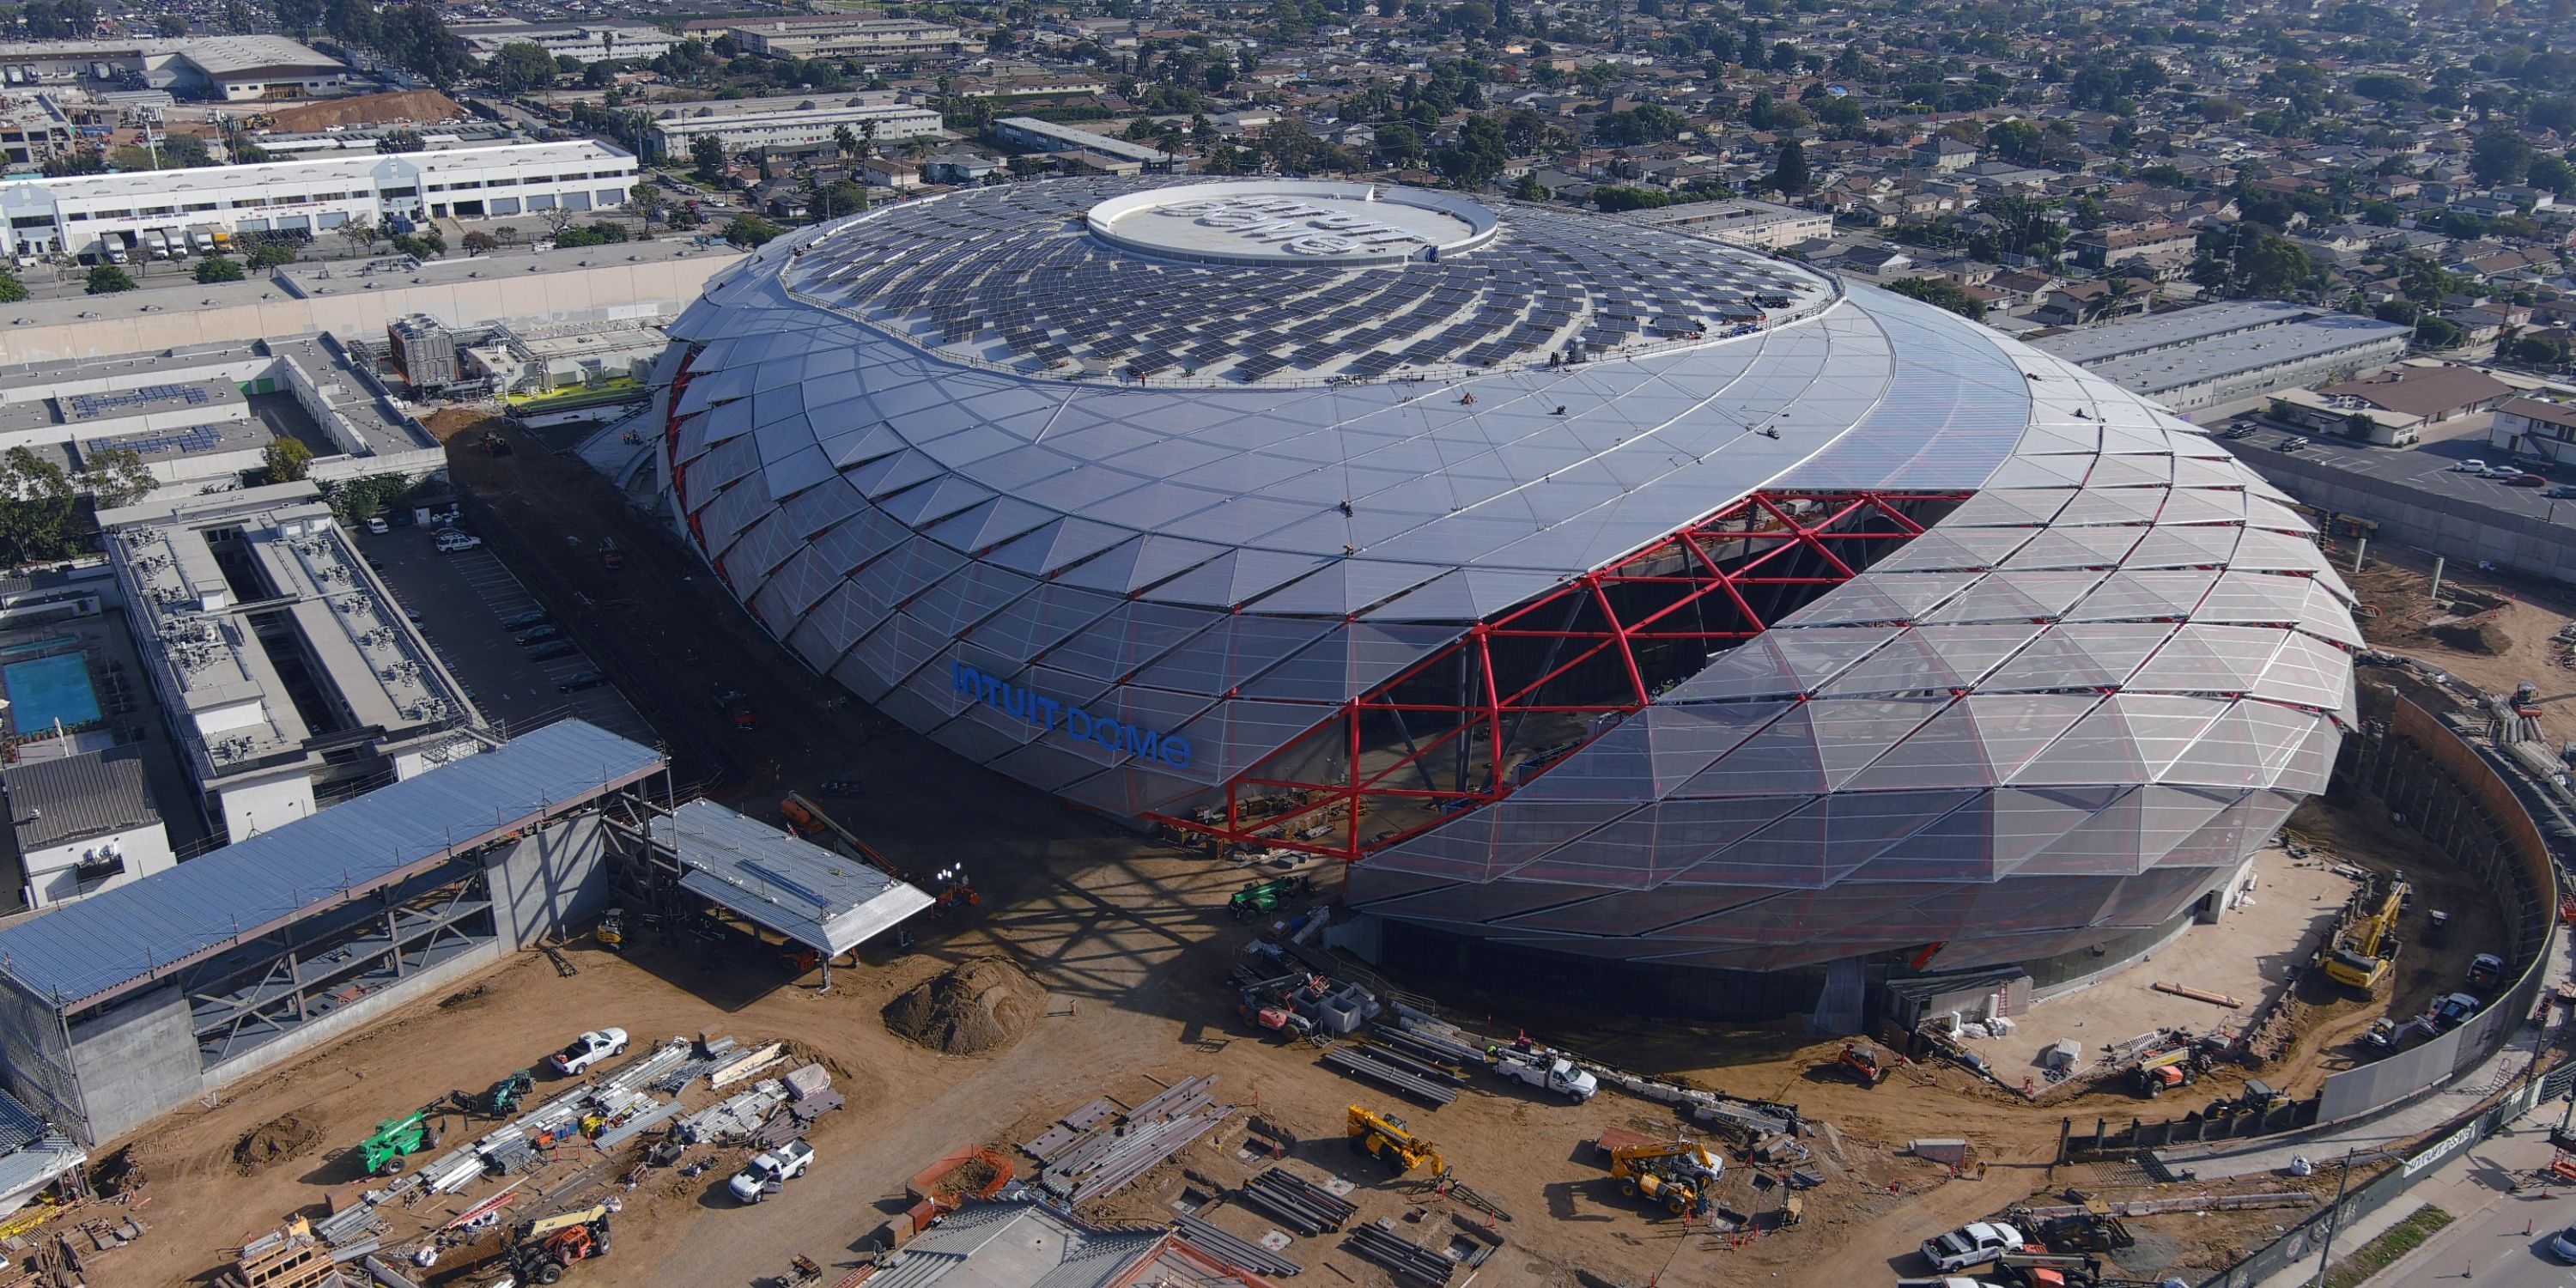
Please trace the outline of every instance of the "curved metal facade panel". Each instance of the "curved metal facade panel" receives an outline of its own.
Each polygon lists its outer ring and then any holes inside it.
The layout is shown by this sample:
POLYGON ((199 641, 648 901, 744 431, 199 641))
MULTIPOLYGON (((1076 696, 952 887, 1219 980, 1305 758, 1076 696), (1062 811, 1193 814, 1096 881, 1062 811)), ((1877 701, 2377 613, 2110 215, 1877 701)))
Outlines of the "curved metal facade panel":
POLYGON ((806 663, 960 754, 1097 809, 1357 857, 1348 897, 1388 916, 1553 950, 1765 970, 1939 943, 1944 966, 2056 952, 2166 920, 2218 883, 2326 774, 2353 715, 2350 597, 2285 499, 2191 427, 2110 383, 1931 307, 1728 248, 1554 211, 1506 207, 1490 246, 1402 262, 1215 264, 1168 261, 1086 235, 1082 212, 1153 184, 1069 181, 966 192, 897 206, 770 246, 716 283, 671 329, 665 458, 676 516, 752 614, 806 663))

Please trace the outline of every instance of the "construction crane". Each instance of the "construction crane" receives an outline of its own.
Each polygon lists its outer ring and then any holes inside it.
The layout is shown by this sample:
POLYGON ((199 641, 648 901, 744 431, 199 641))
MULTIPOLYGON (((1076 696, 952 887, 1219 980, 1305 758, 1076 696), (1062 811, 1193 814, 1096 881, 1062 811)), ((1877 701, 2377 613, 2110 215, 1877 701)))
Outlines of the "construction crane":
POLYGON ((1348 1111, 1346 1131, 1354 1152, 1375 1156, 1386 1163, 1399 1177, 1425 1166, 1433 1177, 1447 1175, 1449 1168, 1434 1146, 1410 1133, 1402 1119, 1373 1111, 1357 1105, 1350 1105, 1348 1111))
POLYGON ((1658 1203, 1676 1216, 1706 1212, 1713 1202, 1713 1190, 1723 1171, 1723 1163, 1703 1146, 1688 1141, 1623 1147, 1613 1151, 1609 1174, 1620 1182, 1622 1194, 1658 1203))
POLYGON ((2370 990, 2386 977, 2401 946, 2395 935, 2399 917, 2411 889, 2404 880, 2391 877, 2364 897, 2365 908, 2376 902, 2370 911, 2346 924, 2327 961, 2327 975, 2337 982, 2357 989, 2370 990))
POLYGON ((520 1225, 507 1255, 516 1277, 522 1282, 548 1286, 557 1283, 571 1263, 606 1255, 610 1247, 609 1216, 614 1209, 603 1203, 534 1220, 520 1225))

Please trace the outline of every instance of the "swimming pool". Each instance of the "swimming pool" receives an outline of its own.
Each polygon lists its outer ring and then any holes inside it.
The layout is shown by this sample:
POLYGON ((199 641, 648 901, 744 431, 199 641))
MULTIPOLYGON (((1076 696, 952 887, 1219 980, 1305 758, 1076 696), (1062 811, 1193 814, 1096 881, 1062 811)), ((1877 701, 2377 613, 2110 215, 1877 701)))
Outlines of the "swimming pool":
POLYGON ((39 736, 59 722, 66 730, 100 720, 101 710, 81 653, 66 653, 0 666, 0 683, 6 687, 11 723, 22 736, 39 736))

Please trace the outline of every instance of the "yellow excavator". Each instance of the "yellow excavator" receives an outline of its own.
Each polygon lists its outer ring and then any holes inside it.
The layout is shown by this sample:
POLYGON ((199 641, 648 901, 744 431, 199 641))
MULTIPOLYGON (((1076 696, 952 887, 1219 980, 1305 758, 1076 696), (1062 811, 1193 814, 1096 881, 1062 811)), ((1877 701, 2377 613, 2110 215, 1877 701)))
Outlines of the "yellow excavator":
POLYGON ((1412 1135, 1401 1118, 1353 1105, 1348 1107, 1347 1134, 1353 1151, 1379 1158, 1399 1177, 1425 1166, 1434 1178, 1448 1174, 1448 1166, 1433 1145, 1412 1135))
POLYGON ((2388 975, 2400 947, 2395 931, 2410 888, 2405 881, 2391 877, 2363 898, 2360 906, 2370 910, 2347 923, 2328 958, 2326 968, 2331 980, 2367 992, 2388 975))
POLYGON ((1723 1162, 1703 1146, 1691 1142, 1671 1142, 1614 1149, 1609 1174, 1619 1181, 1623 1195, 1643 1198, 1662 1206, 1676 1216, 1706 1212, 1713 1201, 1713 1191, 1723 1172, 1723 1162))

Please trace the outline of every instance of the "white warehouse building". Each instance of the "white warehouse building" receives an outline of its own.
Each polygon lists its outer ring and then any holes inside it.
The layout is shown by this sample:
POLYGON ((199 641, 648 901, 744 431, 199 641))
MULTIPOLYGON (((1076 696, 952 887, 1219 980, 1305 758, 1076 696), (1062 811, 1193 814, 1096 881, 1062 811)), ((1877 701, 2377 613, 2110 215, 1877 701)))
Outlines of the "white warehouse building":
POLYGON ((376 154, 170 171, 27 179, 0 184, 0 215, 8 219, 12 249, 18 254, 85 253, 105 241, 130 245, 151 233, 184 235, 193 228, 229 233, 328 230, 360 217, 382 221, 394 216, 471 219, 556 209, 583 211, 623 205, 638 176, 634 156, 600 142, 580 141, 385 155, 376 154))
POLYGON ((875 140, 882 144, 920 136, 938 136, 944 121, 936 109, 900 100, 892 91, 871 91, 825 98, 768 98, 694 104, 676 108, 653 123, 652 146, 659 156, 686 156, 697 138, 714 136, 728 153, 742 153, 766 146, 793 146, 831 141, 841 127, 862 135, 873 122, 875 140))

